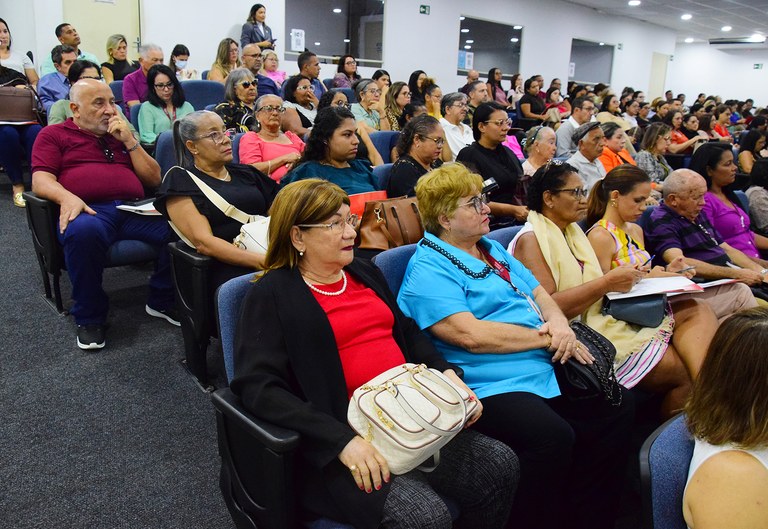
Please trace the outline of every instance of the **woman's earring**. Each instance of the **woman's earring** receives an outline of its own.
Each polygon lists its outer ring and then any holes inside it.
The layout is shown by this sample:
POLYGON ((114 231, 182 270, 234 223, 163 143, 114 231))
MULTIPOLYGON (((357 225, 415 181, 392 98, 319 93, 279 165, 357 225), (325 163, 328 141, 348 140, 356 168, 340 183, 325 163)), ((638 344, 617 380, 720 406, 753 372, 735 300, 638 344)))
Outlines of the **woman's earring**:
POLYGON ((617 207, 617 203, 616 200, 612 200, 611 199, 610 204, 612 207, 617 207))
POLYGON ((299 251, 299 256, 302 257, 303 257, 304 253, 304 251, 299 251))

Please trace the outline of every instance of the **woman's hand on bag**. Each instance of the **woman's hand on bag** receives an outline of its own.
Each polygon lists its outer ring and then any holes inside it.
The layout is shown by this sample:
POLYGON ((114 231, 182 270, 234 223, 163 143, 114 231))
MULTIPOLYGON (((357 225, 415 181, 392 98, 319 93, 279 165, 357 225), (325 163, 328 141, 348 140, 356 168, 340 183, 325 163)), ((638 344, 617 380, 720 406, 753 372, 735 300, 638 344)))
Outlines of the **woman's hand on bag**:
POLYGON ((458 386, 468 393, 470 402, 477 402, 477 406, 471 416, 467 420, 464 427, 466 428, 472 426, 481 416, 483 411, 483 407, 482 403, 476 395, 464 382, 451 368, 443 372, 443 374, 458 386))
POLYGON ((359 436, 355 436, 345 447, 337 457, 349 470, 358 487, 370 494, 373 489, 379 490, 384 482, 389 482, 390 476, 388 465, 384 457, 378 452, 374 446, 359 436))
POLYGON ((541 335, 547 334, 550 338, 549 350, 554 351, 552 362, 556 362, 565 363, 569 358, 573 357, 583 364, 591 364, 594 360, 587 349, 578 341, 574 333, 568 324, 567 320, 563 318, 546 322, 540 327, 539 332, 541 335))

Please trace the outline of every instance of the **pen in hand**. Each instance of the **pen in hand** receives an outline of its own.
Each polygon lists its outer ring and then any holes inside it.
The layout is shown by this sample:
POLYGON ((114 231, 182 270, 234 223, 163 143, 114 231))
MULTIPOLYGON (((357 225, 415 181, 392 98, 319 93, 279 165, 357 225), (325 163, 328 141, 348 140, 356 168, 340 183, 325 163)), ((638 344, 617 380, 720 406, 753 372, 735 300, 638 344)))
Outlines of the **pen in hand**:
POLYGON ((678 274, 682 274, 688 271, 694 270, 697 267, 693 266, 689 266, 675 272, 678 274))
POLYGON ((648 260, 647 260, 639 267, 641 268, 646 266, 650 263, 652 262, 652 261, 655 257, 655 255, 651 255, 648 260))

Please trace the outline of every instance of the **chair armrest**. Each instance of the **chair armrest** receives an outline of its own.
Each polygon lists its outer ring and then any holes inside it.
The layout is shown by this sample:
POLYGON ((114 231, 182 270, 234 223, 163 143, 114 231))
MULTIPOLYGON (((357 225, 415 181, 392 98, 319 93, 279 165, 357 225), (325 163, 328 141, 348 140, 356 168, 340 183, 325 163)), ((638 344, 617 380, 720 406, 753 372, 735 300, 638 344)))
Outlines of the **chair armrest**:
POLYGON ((214 407, 222 413, 225 417, 252 437, 257 442, 277 453, 284 453, 293 451, 298 447, 300 435, 295 431, 277 426, 262 420, 258 419, 245 410, 239 398, 228 388, 223 388, 214 392, 211 397, 214 407))
POLYGON ((57 229, 59 214, 59 205, 46 199, 39 197, 31 191, 25 191, 23 195, 27 203, 26 209, 28 226, 32 232, 34 245, 37 253, 42 256, 48 273, 55 274, 64 266, 63 254, 58 239, 57 229))

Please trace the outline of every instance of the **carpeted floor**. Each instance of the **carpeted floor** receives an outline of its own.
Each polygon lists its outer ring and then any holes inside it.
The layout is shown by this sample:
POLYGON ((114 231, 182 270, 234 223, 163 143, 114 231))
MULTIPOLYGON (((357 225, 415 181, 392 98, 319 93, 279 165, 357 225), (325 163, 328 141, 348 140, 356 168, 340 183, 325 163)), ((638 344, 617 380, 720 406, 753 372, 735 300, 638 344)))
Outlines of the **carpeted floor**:
MULTIPOLYGON (((1 302, 3 340, 0 344, 0 455, 0 526, 7 528, 229 528, 233 526, 218 488, 219 463, 213 410, 208 395, 200 390, 178 362, 183 353, 180 329, 143 313, 150 269, 129 267, 106 270, 104 284, 112 302, 106 348, 96 353, 77 349, 72 317, 58 315, 44 300, 40 274, 32 248, 24 211, 11 205, 10 184, 0 185, 0 265, 4 278, 1 302)), ((66 275, 62 280, 64 298, 69 305, 69 284, 66 275)))

